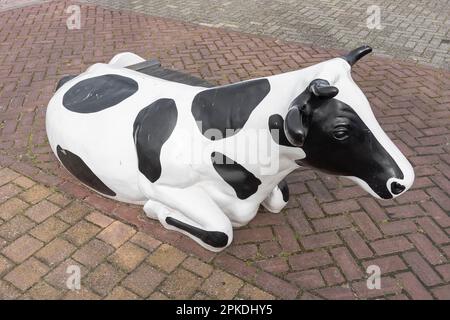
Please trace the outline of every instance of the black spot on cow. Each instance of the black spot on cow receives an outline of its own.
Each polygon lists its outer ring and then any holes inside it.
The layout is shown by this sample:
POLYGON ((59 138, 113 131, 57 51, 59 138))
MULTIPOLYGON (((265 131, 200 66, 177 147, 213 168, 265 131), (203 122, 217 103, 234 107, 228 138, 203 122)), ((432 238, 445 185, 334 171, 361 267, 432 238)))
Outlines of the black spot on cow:
POLYGON ((269 117, 268 125, 273 140, 278 144, 284 146, 291 147, 295 147, 288 140, 285 134, 284 127, 284 120, 282 116, 278 114, 274 114, 269 117))
POLYGON ((282 194, 282 195, 284 202, 288 202, 289 198, 289 190, 287 182, 283 179, 278 185, 279 188, 282 194))
POLYGON ((239 199, 245 199, 256 193, 261 182, 260 180, 242 166, 233 160, 227 157, 223 154, 218 152, 214 152, 211 154, 211 158, 214 168, 219 175, 235 190, 236 194, 239 199))
POLYGON ((252 112, 266 96, 270 90, 270 82, 266 79, 259 79, 257 80, 249 81, 215 88, 206 90, 199 93, 195 96, 193 101, 191 111, 202 134, 213 141, 231 136, 238 132, 245 124, 252 112))
POLYGON ((228 237, 225 233, 217 231, 207 231, 183 222, 171 217, 166 217, 166 223, 170 225, 174 226, 189 233, 203 241, 205 243, 213 247, 217 248, 221 248, 226 246, 228 242, 228 237))
POLYGON ((80 81, 68 90, 63 97, 63 106, 71 111, 79 113, 93 113, 101 111, 116 105, 132 95, 138 90, 138 83, 133 79, 119 75, 111 74, 94 77, 80 81))
POLYGON ((106 195, 111 196, 116 196, 116 193, 108 187, 98 178, 81 158, 75 154, 69 151, 62 148, 58 145, 57 148, 57 153, 58 157, 66 169, 73 175, 86 185, 99 192, 106 195))
POLYGON ((133 128, 133 133, 138 159, 138 163, 139 171, 145 175, 152 183, 158 180, 162 171, 160 159, 160 154, 163 144, 167 141, 174 129, 177 121, 178 112, 174 100, 164 98, 154 102, 140 111, 135 120, 133 128))
POLYGON ((67 82, 71 80, 77 76, 75 75, 67 75, 69 76, 65 76, 58 81, 55 91, 56 91, 63 85, 67 82))

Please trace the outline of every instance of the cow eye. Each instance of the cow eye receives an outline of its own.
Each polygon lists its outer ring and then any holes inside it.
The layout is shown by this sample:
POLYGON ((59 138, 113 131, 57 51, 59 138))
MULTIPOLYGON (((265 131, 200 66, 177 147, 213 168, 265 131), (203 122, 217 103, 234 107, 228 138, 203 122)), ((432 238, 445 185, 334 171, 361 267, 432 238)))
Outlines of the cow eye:
POLYGON ((344 140, 348 138, 349 136, 348 130, 346 127, 340 126, 338 128, 337 126, 333 132, 333 137, 338 140, 344 140))

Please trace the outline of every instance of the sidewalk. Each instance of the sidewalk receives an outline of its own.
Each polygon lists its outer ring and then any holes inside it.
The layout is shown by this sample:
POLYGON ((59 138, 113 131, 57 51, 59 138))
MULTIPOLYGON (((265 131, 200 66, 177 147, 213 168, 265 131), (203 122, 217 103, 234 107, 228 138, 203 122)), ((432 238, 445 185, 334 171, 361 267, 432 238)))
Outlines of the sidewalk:
POLYGON ((375 200, 351 183, 304 168, 289 176, 291 199, 287 209, 277 215, 261 212, 248 226, 235 230, 234 245, 218 255, 208 252, 180 234, 165 230, 156 222, 145 217, 140 207, 126 205, 100 197, 80 185, 58 164, 46 141, 44 116, 47 104, 59 79, 65 74, 78 74, 94 63, 107 61, 117 52, 130 51, 147 58, 157 57, 165 67, 172 67, 220 84, 297 69, 340 55, 339 51, 187 23, 124 10, 120 11, 81 3, 82 30, 67 30, 65 9, 74 2, 53 1, 0 12, 0 202, 0 296, 29 296, 33 295, 106 297, 112 294, 135 295, 142 298, 163 294, 170 297, 192 297, 306 299, 372 298, 401 299, 429 298, 450 300, 450 200, 450 162, 448 141, 450 120, 450 73, 446 70, 420 66, 414 63, 373 56, 366 58, 353 68, 353 76, 369 99, 382 126, 415 167, 416 180, 412 190, 397 199, 383 202, 375 200), (76 293, 61 287, 67 261, 82 265, 82 292, 76 293), (382 273, 382 290, 367 290, 366 267, 373 264, 380 266, 382 273))
POLYGON ((338 0, 293 0, 273 1, 251 0, 244 1, 236 0, 219 1, 201 0, 172 0, 168 2, 164 0, 81 0, 85 2, 121 10, 129 10, 154 16, 165 17, 213 27, 219 27, 231 30, 273 37, 281 40, 292 41, 329 48, 336 48, 350 50, 360 46, 362 42, 371 44, 375 53, 406 60, 415 61, 420 64, 450 69, 450 37, 449 2, 440 0, 415 1, 401 0, 360 0, 356 1, 338 0), (376 20, 374 16, 375 10, 379 10, 380 29, 373 27, 376 20), (372 28, 368 29, 368 22, 372 28))
POLYGON ((186 299, 273 299, 273 296, 227 273, 154 238, 120 221, 109 217, 78 200, 37 183, 7 168, 0 168, 0 299, 102 299, 186 299), (67 281, 73 272, 70 266, 80 267, 81 285, 79 290, 68 290, 67 281))

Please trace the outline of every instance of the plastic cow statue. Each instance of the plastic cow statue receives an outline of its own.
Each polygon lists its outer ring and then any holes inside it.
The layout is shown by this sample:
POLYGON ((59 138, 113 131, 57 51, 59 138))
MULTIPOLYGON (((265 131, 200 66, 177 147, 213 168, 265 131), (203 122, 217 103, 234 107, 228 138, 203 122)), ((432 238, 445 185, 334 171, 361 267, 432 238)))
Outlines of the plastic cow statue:
POLYGON ((134 70, 128 66, 143 63, 143 59, 132 53, 119 53, 107 64, 95 64, 85 72, 75 77, 63 78, 48 106, 46 120, 48 138, 52 149, 65 168, 87 186, 107 197, 130 203, 143 205, 146 216, 159 220, 164 227, 187 235, 204 247, 213 251, 224 250, 233 240, 233 228, 245 225, 254 218, 261 203, 268 211, 279 213, 288 202, 289 192, 285 176, 302 165, 335 175, 350 178, 375 197, 388 200, 403 193, 413 184, 414 176, 412 166, 381 128, 374 116, 368 101, 351 76, 351 66, 372 50, 365 45, 350 52, 344 57, 336 58, 299 70, 267 77, 210 88, 169 81, 134 70))

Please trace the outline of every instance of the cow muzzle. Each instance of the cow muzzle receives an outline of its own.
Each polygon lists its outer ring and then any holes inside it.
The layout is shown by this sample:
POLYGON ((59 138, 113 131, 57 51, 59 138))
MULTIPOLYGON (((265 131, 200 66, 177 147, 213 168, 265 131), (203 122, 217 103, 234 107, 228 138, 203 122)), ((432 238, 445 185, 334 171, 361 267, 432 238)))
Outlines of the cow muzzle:
POLYGON ((369 182, 364 179, 359 178, 351 176, 346 177, 352 180, 374 197, 379 199, 386 200, 392 199, 406 192, 411 186, 414 179, 415 178, 409 179, 390 178, 386 181, 375 184, 373 182, 369 182), (406 180, 411 180, 410 182, 406 180))
POLYGON ((414 172, 412 167, 406 159, 400 166, 396 166, 395 175, 390 174, 390 175, 380 173, 377 175, 374 171, 371 175, 364 177, 348 177, 354 181, 373 196, 380 199, 386 199, 384 200, 392 199, 406 192, 412 185, 414 181, 414 172))
POLYGON ((400 179, 395 177, 391 178, 387 181, 387 187, 389 191, 391 194, 392 198, 394 198, 402 194, 408 190, 412 185, 414 180, 414 172, 412 167, 408 162, 406 166, 404 164, 401 168, 403 177, 400 179))
POLYGON ((406 188, 405 186, 395 181, 393 182, 392 182, 390 186, 391 192, 394 195, 398 195, 402 193, 406 188))

